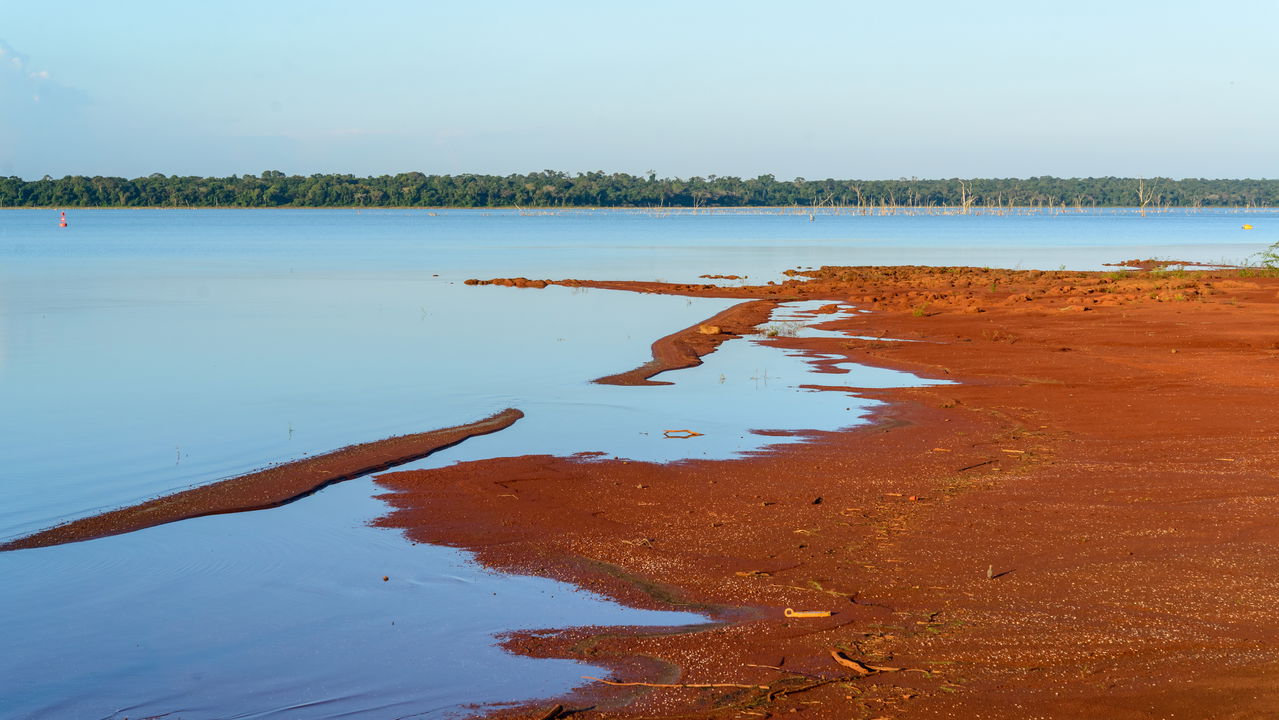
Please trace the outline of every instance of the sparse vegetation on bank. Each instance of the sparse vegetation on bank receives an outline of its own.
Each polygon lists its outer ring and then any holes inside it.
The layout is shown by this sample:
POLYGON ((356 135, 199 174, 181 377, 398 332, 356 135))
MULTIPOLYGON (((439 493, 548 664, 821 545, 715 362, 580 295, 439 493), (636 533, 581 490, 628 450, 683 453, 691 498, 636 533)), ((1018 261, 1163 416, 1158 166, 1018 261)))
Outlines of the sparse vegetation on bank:
POLYGON ((1278 241, 1256 255, 1255 258, 1259 265, 1264 268, 1271 271, 1279 271, 1279 243, 1278 241))

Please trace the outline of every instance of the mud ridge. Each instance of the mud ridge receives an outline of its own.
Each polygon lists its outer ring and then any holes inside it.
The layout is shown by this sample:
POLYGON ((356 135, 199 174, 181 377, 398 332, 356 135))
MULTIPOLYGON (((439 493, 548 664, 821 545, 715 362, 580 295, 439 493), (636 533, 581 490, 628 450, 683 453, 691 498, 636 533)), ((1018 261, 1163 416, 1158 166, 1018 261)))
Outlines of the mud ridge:
POLYGON ((0 552, 50 546, 116 535, 201 516, 271 508, 299 499, 331 484, 376 472, 419 459, 472 437, 502 430, 524 416, 517 409, 507 409, 480 421, 448 428, 390 438, 346 447, 327 453, 277 465, 248 474, 193 488, 131 506, 76 520, 0 544, 0 552))
POLYGON ((767 321, 777 303, 759 300, 742 303, 729 308, 700 323, 658 339, 652 346, 652 360, 632 370, 595 379, 594 383, 627 386, 650 385, 668 385, 672 383, 650 380, 656 375, 667 371, 692 367, 702 364, 701 357, 715 351, 725 341, 750 333, 759 325, 767 321))

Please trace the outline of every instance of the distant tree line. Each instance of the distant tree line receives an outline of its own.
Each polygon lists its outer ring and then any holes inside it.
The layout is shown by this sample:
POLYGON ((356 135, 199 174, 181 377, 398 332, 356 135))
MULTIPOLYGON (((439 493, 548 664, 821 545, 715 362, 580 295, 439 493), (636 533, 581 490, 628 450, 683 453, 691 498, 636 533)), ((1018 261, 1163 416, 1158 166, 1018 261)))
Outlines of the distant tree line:
POLYGON ((958 179, 836 180, 778 179, 770 174, 748 179, 712 175, 685 179, 598 172, 571 174, 550 170, 522 175, 428 175, 416 172, 365 178, 346 174, 287 175, 277 171, 226 177, 166 176, 158 173, 138 178, 72 176, 26 181, 17 177, 0 178, 0 207, 461 207, 516 207, 539 208, 586 207, 673 207, 677 208, 786 206, 1039 207, 1242 207, 1279 205, 1279 180, 1132 178, 1104 177, 1096 178, 958 179))

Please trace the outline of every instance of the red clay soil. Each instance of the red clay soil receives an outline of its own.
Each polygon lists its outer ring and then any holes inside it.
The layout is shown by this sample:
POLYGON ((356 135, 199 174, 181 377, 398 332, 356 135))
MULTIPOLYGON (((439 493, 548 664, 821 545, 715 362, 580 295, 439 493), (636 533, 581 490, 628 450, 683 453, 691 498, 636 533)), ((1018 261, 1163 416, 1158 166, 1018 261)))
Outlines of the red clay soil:
POLYGON ((390 438, 352 446, 154 499, 132 506, 69 522, 0 545, 0 551, 45 547, 115 535, 195 517, 276 507, 312 493, 329 484, 365 475, 428 456, 437 450, 455 445, 470 437, 491 433, 508 427, 524 415, 518 410, 508 409, 484 419, 464 425, 390 438))
POLYGON ((753 301, 739 304, 727 309, 703 322, 659 339, 652 344, 652 360, 632 370, 596 379, 595 383, 627 386, 650 385, 668 385, 672 383, 650 380, 653 376, 666 371, 692 367, 702 364, 701 357, 712 352, 726 340, 753 332, 758 325, 767 321, 777 304, 771 301, 753 301))
POLYGON ((768 342, 812 353, 815 366, 832 374, 829 392, 846 392, 831 357, 958 381, 953 385, 854 393, 886 400, 871 424, 738 460, 654 464, 583 457, 505 458, 378 476, 395 510, 379 522, 417 540, 465 548, 496 569, 560 578, 640 607, 705 611, 718 624, 688 629, 576 629, 512 634, 506 647, 536 657, 577 657, 608 668, 590 674, 618 681, 660 684, 731 684, 749 687, 617 687, 590 682, 575 696, 491 714, 542 717, 553 702, 583 717, 763 718, 791 711, 821 718, 1279 718, 1279 293, 1279 278, 1224 272, 1110 274, 932 268, 825 268, 798 280, 753 289, 635 284, 641 291, 768 298, 807 297, 880 309, 831 320, 821 326, 882 340, 776 338, 768 342), (784 609, 832 611, 830 618, 787 618, 784 609))

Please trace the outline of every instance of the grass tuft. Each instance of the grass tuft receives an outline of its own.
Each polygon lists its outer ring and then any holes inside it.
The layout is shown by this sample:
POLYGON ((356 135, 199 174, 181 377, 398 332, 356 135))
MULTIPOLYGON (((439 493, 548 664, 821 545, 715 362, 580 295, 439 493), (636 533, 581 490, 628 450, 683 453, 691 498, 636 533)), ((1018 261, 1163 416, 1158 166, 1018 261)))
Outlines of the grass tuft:
POLYGON ((758 330, 766 337, 796 337, 804 326, 803 323, 794 321, 787 321, 758 326, 758 330))

